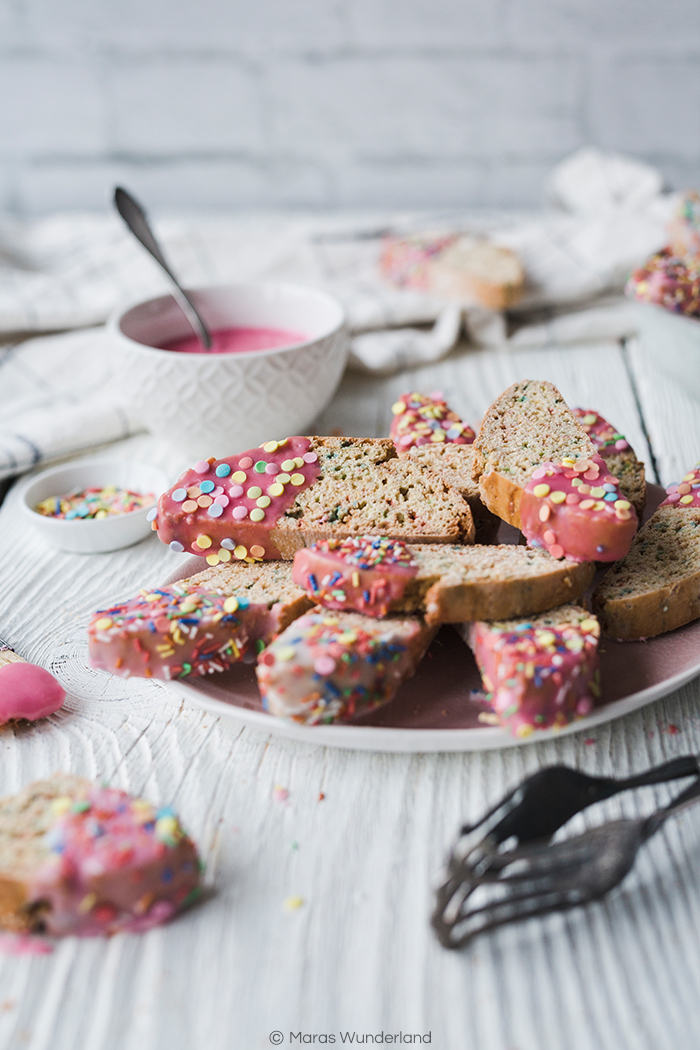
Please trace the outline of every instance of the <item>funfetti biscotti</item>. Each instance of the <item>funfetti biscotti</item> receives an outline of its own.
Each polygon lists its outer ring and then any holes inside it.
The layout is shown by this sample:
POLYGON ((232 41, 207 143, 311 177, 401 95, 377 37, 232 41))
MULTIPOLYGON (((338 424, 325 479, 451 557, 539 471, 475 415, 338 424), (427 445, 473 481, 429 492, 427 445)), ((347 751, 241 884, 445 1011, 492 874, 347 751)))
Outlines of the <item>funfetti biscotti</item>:
POLYGON ((389 281, 403 287, 408 286, 471 304, 479 304, 491 310, 504 310, 515 304, 522 296, 525 278, 523 267, 517 256, 511 249, 491 242, 484 238, 461 234, 427 233, 401 237, 390 237, 385 240, 380 258, 380 270, 389 281))
POLYGON ((598 662, 599 623, 585 608, 575 605, 566 605, 532 618, 464 624, 461 633, 472 649, 482 677, 487 696, 498 723, 509 728, 516 736, 527 737, 536 729, 561 728, 576 718, 589 714, 599 697, 598 662))
POLYGON ((338 612, 316 608, 298 619, 276 638, 262 653, 256 669, 259 687, 265 708, 272 715, 308 725, 347 721, 391 700, 402 681, 413 674, 438 629, 417 617, 390 617, 379 620, 351 612, 338 612))
POLYGON ((475 530, 475 544, 486 544, 495 542, 502 520, 486 506, 482 499, 478 483, 473 477, 476 450, 472 444, 461 444, 446 443, 438 445, 411 446, 407 454, 416 463, 438 474, 447 485, 459 492, 470 508, 475 530))
POLYGON ((292 566, 288 561, 252 564, 237 561, 226 565, 220 564, 170 586, 141 592, 133 599, 95 613, 88 628, 90 662, 93 667, 124 677, 132 676, 165 679, 196 677, 222 671, 268 644, 271 638, 314 604, 292 580, 292 566))
POLYGON ((637 514, 630 501, 623 496, 617 478, 613 475, 556 387, 549 382, 525 380, 510 386, 488 409, 474 443, 476 450, 474 468, 483 501, 497 515, 522 531, 529 545, 544 546, 553 557, 584 561, 614 561, 626 555, 638 524, 637 514))
POLYGON ((57 773, 49 779, 31 784, 16 795, 0 799, 0 928, 11 931, 57 935, 94 935, 146 930, 167 920, 199 896, 201 871, 196 848, 169 807, 159 808, 114 788, 100 787, 80 777, 57 773))
POLYGON ((593 607, 606 636, 623 640, 650 638, 675 629, 700 617, 700 463, 687 473, 679 484, 668 487, 668 496, 634 538, 627 556, 611 568, 593 594, 593 607))
POLYGON ((410 613, 423 615, 428 623, 456 623, 478 619, 497 619, 537 613, 579 598, 593 580, 594 564, 554 560, 545 550, 515 545, 408 545, 382 537, 365 536, 320 542, 297 552, 294 559, 293 578, 311 598, 328 608, 352 610, 379 617, 392 613, 410 613))
POLYGON ((402 395, 392 406, 392 416, 390 435, 399 453, 407 452, 413 447, 450 444, 466 445, 472 443, 476 435, 471 427, 463 422, 459 417, 447 404, 442 393, 437 391, 429 395, 413 392, 402 395))
POLYGON ((639 460, 626 438, 611 425, 607 420, 594 410, 589 409, 573 408, 573 412, 607 466, 609 473, 618 479, 622 496, 631 502, 640 518, 646 502, 646 485, 644 464, 639 460))
POLYGON ((476 433, 447 404, 441 392, 424 395, 417 392, 402 395, 393 405, 390 434, 399 455, 410 455, 413 461, 439 474, 447 485, 457 490, 469 505, 475 528, 475 543, 488 543, 495 539, 501 520, 482 503, 478 483, 473 480, 474 460, 473 441, 476 433))
POLYGON ((290 560, 298 549, 316 540, 375 532, 410 542, 472 543, 475 531, 469 507, 460 495, 433 472, 418 467, 405 457, 399 458, 392 442, 387 439, 320 437, 290 437, 227 458, 203 460, 182 474, 177 483, 161 496, 151 521, 161 540, 174 549, 204 556, 211 566, 236 560, 290 560))

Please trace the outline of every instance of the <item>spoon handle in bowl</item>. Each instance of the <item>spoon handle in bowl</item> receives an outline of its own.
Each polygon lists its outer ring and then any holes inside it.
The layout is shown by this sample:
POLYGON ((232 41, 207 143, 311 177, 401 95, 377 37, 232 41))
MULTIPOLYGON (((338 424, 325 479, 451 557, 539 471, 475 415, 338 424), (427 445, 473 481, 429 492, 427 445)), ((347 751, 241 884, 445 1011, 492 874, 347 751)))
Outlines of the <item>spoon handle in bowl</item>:
POLYGON ((190 295, 182 288, 166 260, 149 224, 144 210, 134 197, 121 187, 116 187, 114 194, 115 207, 126 224, 133 234, 159 264, 172 283, 174 297, 206 350, 210 350, 212 345, 211 336, 190 295))

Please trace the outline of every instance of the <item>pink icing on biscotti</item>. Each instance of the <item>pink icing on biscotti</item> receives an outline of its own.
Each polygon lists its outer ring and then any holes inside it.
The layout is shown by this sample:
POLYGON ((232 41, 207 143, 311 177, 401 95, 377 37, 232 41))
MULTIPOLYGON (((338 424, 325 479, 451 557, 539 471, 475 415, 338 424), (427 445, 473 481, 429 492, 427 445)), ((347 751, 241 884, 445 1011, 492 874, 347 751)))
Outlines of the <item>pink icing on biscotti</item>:
POLYGON ((629 444, 623 435, 617 431, 606 419, 593 410, 589 409, 573 408, 572 412, 577 418, 592 442, 597 452, 604 458, 611 456, 630 449, 629 444))
POLYGON ((700 463, 683 477, 681 482, 669 485, 666 490, 667 496, 661 506, 676 506, 680 508, 695 508, 700 507, 700 463))
POLYGON ((54 677, 43 668, 19 660, 0 666, 0 724, 17 719, 35 720, 52 714, 61 707, 65 699, 65 691, 54 677))
POLYGON ((597 681, 599 625, 592 617, 576 624, 570 623, 542 626, 524 621, 516 625, 513 621, 501 623, 475 622, 469 628, 468 639, 483 679, 488 699, 501 724, 510 728, 514 735, 524 737, 539 729, 561 727, 591 711, 598 693, 597 681))
POLYGON ((471 427, 464 423, 454 411, 449 408, 441 392, 435 392, 428 396, 413 392, 404 395, 392 405, 392 420, 390 430, 390 436, 398 452, 406 454, 413 446, 455 444, 471 444, 475 438, 475 434, 471 427))
POLYGON ((170 680, 175 678, 196 677, 226 670, 246 654, 252 641, 248 621, 253 620, 254 614, 267 615, 269 610, 250 609, 247 601, 201 587, 187 588, 174 586, 143 592, 129 601, 95 613, 88 628, 90 664, 94 667, 124 677, 134 676, 170 680))
POLYGON ((310 438, 296 436, 279 441, 266 442, 260 447, 231 457, 201 461, 181 475, 177 483, 161 496, 152 519, 152 527, 158 531, 159 538, 177 552, 185 551, 204 557, 211 566, 237 559, 251 562, 279 559, 280 553, 271 537, 276 524, 294 502, 297 496, 319 478, 318 456, 311 448, 310 438))
POLYGON ((44 836, 47 857, 28 881, 28 905, 36 904, 46 932, 56 935, 76 934, 89 935, 112 933, 122 930, 141 930, 165 921, 193 899, 199 891, 200 869, 196 849, 169 807, 156 808, 142 799, 133 799, 123 791, 93 786, 85 796, 56 798, 51 805, 57 817, 44 836))
POLYGON ((295 583, 305 589, 309 596, 327 608, 353 610, 374 617, 384 617, 393 603, 402 598, 407 582, 417 574, 417 566, 407 546, 401 542, 384 537, 362 536, 340 540, 332 539, 316 543, 295 553, 292 576, 295 583))
POLYGON ((544 547, 555 558, 566 558, 576 561, 614 561, 626 556, 638 525, 637 513, 631 503, 622 496, 617 479, 610 475, 602 458, 597 453, 587 459, 566 459, 557 464, 548 461, 536 469, 524 489, 520 505, 521 529, 529 545, 544 547))
POLYGON ((690 316, 697 316, 700 312, 700 260, 696 258, 682 258, 674 255, 668 248, 654 255, 640 268, 633 272, 627 283, 626 293, 637 300, 658 305, 672 312, 690 316))
POLYGON ((303 724, 314 725, 349 720, 390 700, 403 679, 413 671, 436 631, 417 617, 393 617, 377 620, 350 613, 335 613, 318 608, 302 616, 287 627, 261 654, 256 671, 264 707, 270 714, 303 724))

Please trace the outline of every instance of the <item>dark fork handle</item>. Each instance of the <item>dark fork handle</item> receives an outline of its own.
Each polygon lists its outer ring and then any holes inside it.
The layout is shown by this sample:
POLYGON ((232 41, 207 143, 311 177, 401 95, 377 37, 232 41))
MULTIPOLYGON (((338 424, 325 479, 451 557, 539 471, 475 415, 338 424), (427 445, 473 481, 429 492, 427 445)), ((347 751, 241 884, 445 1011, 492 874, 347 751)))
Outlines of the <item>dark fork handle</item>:
POLYGON ((699 774, 700 768, 697 757, 691 755, 675 758, 642 773, 622 779, 587 776, 582 779, 582 786, 577 798, 569 797, 547 799, 548 805, 533 806, 529 821, 524 821, 520 808, 529 793, 536 793, 539 785, 545 783, 552 770, 559 767, 546 767, 527 778, 515 789, 506 796, 473 825, 465 825, 461 830, 461 835, 468 835, 504 813, 486 832, 486 836, 496 845, 515 835, 520 842, 549 838, 574 815, 594 803, 608 798, 623 791, 699 774))

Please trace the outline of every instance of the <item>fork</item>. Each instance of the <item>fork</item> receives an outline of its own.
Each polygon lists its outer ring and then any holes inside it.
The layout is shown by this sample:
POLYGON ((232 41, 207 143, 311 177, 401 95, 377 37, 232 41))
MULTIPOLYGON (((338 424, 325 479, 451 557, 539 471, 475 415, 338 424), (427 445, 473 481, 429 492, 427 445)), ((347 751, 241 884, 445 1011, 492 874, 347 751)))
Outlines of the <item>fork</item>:
POLYGON ((451 857, 451 875, 438 890, 432 925, 442 945, 453 949, 462 947, 477 934, 504 924, 581 905, 601 897, 621 882, 631 869, 639 849, 668 819, 700 798, 700 777, 669 804, 646 817, 613 821, 558 843, 532 844, 500 854, 493 852, 487 865, 478 873, 451 857), (456 878, 458 868, 462 878, 456 878))
POLYGON ((625 778, 596 777, 562 765, 546 767, 526 778, 474 824, 463 826, 451 858, 453 873, 461 881, 465 867, 478 872, 491 864, 500 846, 514 839, 520 844, 537 840, 547 840, 574 815, 593 803, 609 798, 623 791, 685 777, 700 775, 700 765, 696 756, 689 755, 676 758, 636 775, 625 778))

